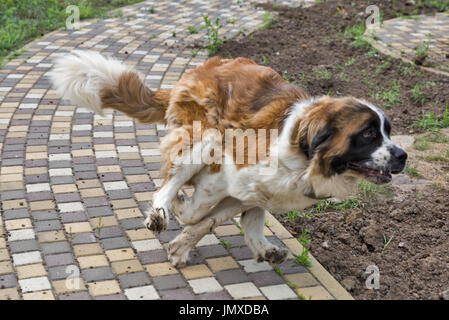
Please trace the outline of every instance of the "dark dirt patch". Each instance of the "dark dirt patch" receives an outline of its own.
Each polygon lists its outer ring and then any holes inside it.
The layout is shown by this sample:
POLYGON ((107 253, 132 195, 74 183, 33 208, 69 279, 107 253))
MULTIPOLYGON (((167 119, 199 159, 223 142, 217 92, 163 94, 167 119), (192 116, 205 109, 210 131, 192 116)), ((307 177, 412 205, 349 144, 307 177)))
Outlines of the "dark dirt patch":
POLYGON ((414 66, 381 54, 367 46, 358 47, 351 44, 354 40, 353 36, 343 34, 346 28, 362 23, 365 19, 365 8, 373 3, 379 6, 383 19, 389 19, 403 15, 421 13, 431 13, 438 10, 431 8, 405 5, 405 1, 373 0, 349 1, 329 1, 315 5, 309 8, 300 8, 296 9, 281 7, 274 8, 269 5, 262 5, 266 10, 275 11, 279 17, 268 29, 257 31, 248 36, 240 36, 224 44, 216 54, 225 57, 249 57, 260 63, 264 63, 305 89, 313 95, 350 95, 367 100, 385 109, 393 125, 393 134, 407 133, 420 130, 416 125, 416 121, 422 116, 422 112, 434 111, 436 115, 442 115, 446 104, 449 104, 449 78, 422 71, 414 66), (410 91, 417 85, 423 95, 413 96, 410 91))
POLYGON ((395 190, 396 196, 391 199, 384 199, 367 204, 363 209, 352 209, 338 212, 329 210, 308 219, 299 218, 295 221, 288 220, 284 214, 276 216, 293 234, 298 233, 307 228, 311 237, 310 251, 338 281, 345 285, 351 294, 358 299, 440 299, 440 294, 449 288, 449 281, 447 273, 449 266, 449 193, 426 187, 419 189, 412 188, 402 191, 395 190), (365 270, 370 265, 376 265, 380 272, 380 290, 368 290, 365 286, 366 277, 365 270), (392 239, 384 251, 385 242, 392 239))
MULTIPOLYGON (((373 0, 349 1, 328 1, 311 7, 295 9, 262 5, 267 10, 276 11, 280 17, 268 29, 256 31, 250 35, 240 36, 224 44, 217 54, 226 57, 250 57, 259 63, 266 64, 304 88, 313 95, 350 95, 368 100, 384 109, 392 122, 394 135, 422 131, 415 124, 424 112, 434 111, 436 115, 442 115, 445 105, 449 103, 449 78, 422 71, 414 66, 381 54, 367 46, 355 46, 350 44, 355 40, 354 36, 344 35, 345 28, 363 23, 366 5, 377 4, 385 20, 408 14, 430 14, 436 12, 435 8, 405 4, 406 1, 373 0), (418 102, 410 92, 417 84, 426 98, 418 102)), ((415 181, 409 181, 404 185, 394 187, 393 197, 366 201, 365 207, 340 211, 329 209, 311 218, 288 219, 286 214, 277 214, 278 219, 294 234, 300 235, 304 228, 308 228, 311 238, 311 252, 350 292, 357 299, 441 299, 440 293, 449 290, 449 279, 447 273, 449 266, 449 191, 419 184, 415 181), (380 290, 369 290, 365 288, 366 268, 370 265, 377 265, 380 271, 380 290), (385 242, 391 238, 390 244, 384 250, 385 242)))

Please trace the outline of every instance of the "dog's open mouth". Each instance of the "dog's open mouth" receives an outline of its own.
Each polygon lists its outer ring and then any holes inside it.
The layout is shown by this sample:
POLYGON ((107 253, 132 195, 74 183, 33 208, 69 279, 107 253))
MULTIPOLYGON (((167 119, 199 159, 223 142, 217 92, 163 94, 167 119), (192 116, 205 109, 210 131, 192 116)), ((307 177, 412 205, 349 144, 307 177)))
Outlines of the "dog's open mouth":
POLYGON ((348 163, 348 168, 359 173, 364 175, 365 179, 373 183, 378 184, 384 184, 390 182, 392 178, 390 171, 384 170, 377 170, 370 167, 365 166, 359 163, 355 163, 352 162, 348 163))

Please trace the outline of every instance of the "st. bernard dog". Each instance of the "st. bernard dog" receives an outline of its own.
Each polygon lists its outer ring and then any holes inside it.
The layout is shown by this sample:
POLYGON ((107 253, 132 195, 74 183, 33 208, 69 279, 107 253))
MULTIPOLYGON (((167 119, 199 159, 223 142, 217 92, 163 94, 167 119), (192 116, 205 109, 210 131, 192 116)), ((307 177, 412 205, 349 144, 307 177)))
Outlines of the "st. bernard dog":
POLYGON ((379 184, 390 182, 392 174, 401 172, 405 168, 407 153, 390 140, 390 125, 383 112, 368 102, 351 97, 311 97, 300 88, 287 82, 271 68, 258 65, 250 59, 244 58, 231 59, 211 58, 203 65, 186 73, 171 90, 150 91, 136 71, 114 59, 104 57, 97 52, 75 51, 58 59, 50 75, 54 86, 60 95, 78 105, 100 113, 106 108, 118 110, 143 123, 160 123, 168 125, 168 132, 161 142, 164 183, 154 195, 145 223, 148 228, 156 233, 166 230, 170 211, 185 225, 184 231, 169 244, 169 253, 172 264, 180 266, 187 262, 189 252, 204 235, 236 215, 241 214, 240 223, 244 231, 245 240, 257 260, 276 264, 285 261, 288 251, 269 242, 264 236, 265 210, 280 212, 303 209, 325 198, 333 197, 342 199, 350 195, 361 178, 379 184), (237 162, 238 147, 225 145, 223 136, 230 130, 257 132, 251 144, 247 135, 242 146, 244 161, 237 162), (184 185, 193 185, 194 191, 192 197, 180 196, 179 192, 184 185), (195 123, 200 125, 199 139, 194 139, 195 123), (204 161, 205 155, 211 155, 214 161, 204 161), (204 155, 196 161, 191 156, 200 154, 204 155), (225 149, 217 151, 217 143, 225 149), (268 132, 278 133, 274 138, 268 132))

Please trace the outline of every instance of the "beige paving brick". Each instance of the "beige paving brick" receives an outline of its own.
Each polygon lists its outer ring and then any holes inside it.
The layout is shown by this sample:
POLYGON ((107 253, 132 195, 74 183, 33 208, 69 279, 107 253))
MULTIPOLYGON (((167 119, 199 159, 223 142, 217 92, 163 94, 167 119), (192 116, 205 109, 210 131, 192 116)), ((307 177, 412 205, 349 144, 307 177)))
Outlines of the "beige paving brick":
POLYGON ((1 261, 0 264, 0 275, 12 273, 14 271, 13 268, 11 261, 1 261))
POLYGON ((116 280, 109 280, 107 281, 96 282, 90 283, 88 285, 89 291, 92 296, 99 296, 117 294, 121 292, 120 286, 116 280))
POLYGON ((97 179, 89 179, 85 180, 78 180, 76 183, 79 189, 84 189, 97 188, 101 187, 101 184, 99 180, 97 179))
POLYGON ((144 271, 144 270, 140 262, 136 259, 131 259, 133 260, 128 260, 112 262, 111 265, 113 270, 115 274, 123 274, 128 273, 139 272, 144 271))
POLYGON ((10 260, 10 256, 7 249, 6 248, 4 249, 0 249, 0 261, 10 260))
POLYGON ((92 228, 96 229, 97 228, 101 225, 103 227, 117 226, 119 224, 115 217, 113 216, 108 216, 104 217, 100 217, 91 219, 89 221, 92 227, 92 228))
POLYGON ((236 262, 233 258, 229 256, 230 257, 226 257, 216 258, 206 259, 206 261, 211 269, 214 273, 220 271, 232 269, 239 268, 238 264, 236 262))
POLYGON ((76 223, 70 223, 64 224, 64 227, 67 233, 81 233, 92 232, 92 228, 89 222, 78 222, 76 223))
POLYGON ((162 262, 164 263, 159 263, 147 265, 145 267, 146 271, 153 277, 162 276, 166 275, 177 274, 178 272, 171 264, 170 262, 162 262))
POLYGON ((185 278, 189 280, 192 279, 209 277, 213 276, 212 272, 210 270, 207 266, 203 264, 198 265, 187 266, 187 267, 181 269, 181 273, 183 274, 185 278))
POLYGON ((135 193, 134 195, 137 201, 141 202, 146 201, 151 201, 153 196, 154 192, 138 192, 140 193, 135 193))
POLYGON ((5 222, 5 226, 8 231, 22 229, 27 229, 32 228, 31 220, 27 218, 23 218, 25 219, 20 219, 8 220, 5 222))
POLYGON ((51 210, 56 208, 55 207, 54 201, 50 200, 44 200, 42 201, 36 201, 30 202, 30 207, 31 211, 32 211, 51 210))
POLYGON ((103 189, 99 188, 94 188, 90 189, 82 189, 81 188, 80 193, 83 198, 97 197, 100 197, 105 196, 103 189))
POLYGON ((37 233, 37 237, 39 242, 43 243, 48 242, 53 242, 66 240, 66 237, 63 231, 61 230, 57 230, 59 231, 55 231, 41 232, 37 233))
POLYGON ((21 199, 17 200, 12 200, 2 201, 2 206, 3 210, 18 209, 23 208, 27 208, 27 203, 25 199, 21 199))
POLYGON ((133 218, 141 217, 145 216, 143 214, 139 208, 128 208, 126 209, 114 210, 114 212, 119 220, 133 218))
POLYGON ((137 207, 137 204, 134 199, 123 199, 119 200, 111 200, 110 202, 113 209, 120 209, 129 208, 133 208, 137 207))
POLYGON ((77 258, 80 266, 83 269, 98 267, 105 267, 109 265, 105 255, 99 254, 101 255, 82 256, 77 258))
POLYGON ((57 294, 67 293, 81 291, 87 290, 83 279, 81 278, 74 278, 72 279, 64 280, 52 281, 52 285, 54 289, 57 294))
POLYGON ((315 278, 309 273, 299 273, 297 274, 289 274, 284 276, 287 280, 293 284, 294 284, 299 288, 315 286, 319 284, 315 278))
POLYGON ((41 264, 29 264, 31 265, 18 266, 16 269, 18 276, 19 279, 31 278, 36 277, 48 275, 43 265, 41 264))
POLYGON ((8 288, 4 289, 0 289, 0 300, 19 300, 20 298, 20 296, 18 290, 15 288, 8 288))
POLYGON ((307 299, 316 300, 330 300, 335 299, 330 294, 324 287, 320 286, 315 286, 313 287, 300 288, 296 291, 301 294, 307 299))
POLYGON ((54 193, 58 194, 63 193, 74 193, 78 191, 76 184, 62 184, 60 185, 52 185, 52 189, 54 193))
POLYGON ((55 298, 52 291, 48 290, 44 290, 46 291, 40 291, 28 293, 24 293, 23 295, 23 299, 26 300, 55 300, 55 298))
POLYGON ((82 244, 73 246, 73 248, 74 252, 77 257, 81 257, 93 255, 97 255, 103 253, 103 249, 101 247, 99 243, 93 243, 91 244, 82 244))
POLYGON ((109 250, 105 251, 108 258, 111 262, 127 260, 133 259, 136 257, 132 248, 122 248, 124 249, 119 249, 109 250))
POLYGON ((131 230, 127 230, 126 233, 130 240, 133 241, 143 240, 148 239, 153 239, 157 237, 151 232, 151 231, 146 228, 141 228, 143 229, 131 230))
POLYGON ((224 236, 239 235, 240 233, 240 229, 235 225, 222 225, 224 226, 219 226, 213 231, 215 232, 217 236, 224 236))

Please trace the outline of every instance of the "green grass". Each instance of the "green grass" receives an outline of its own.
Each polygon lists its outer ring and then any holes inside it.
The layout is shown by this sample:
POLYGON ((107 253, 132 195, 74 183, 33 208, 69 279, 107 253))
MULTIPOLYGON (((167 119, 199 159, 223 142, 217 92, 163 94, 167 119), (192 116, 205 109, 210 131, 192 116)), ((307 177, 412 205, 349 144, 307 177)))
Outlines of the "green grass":
POLYGON ((220 19, 218 18, 215 19, 215 22, 212 22, 208 15, 203 16, 205 26, 200 27, 203 29, 206 29, 206 36, 208 52, 209 56, 211 56, 215 54, 219 46, 223 44, 223 39, 220 37, 219 32, 222 27, 223 27, 220 23, 220 19))
POLYGON ((264 13, 263 18, 263 23, 261 27, 258 29, 262 30, 265 30, 269 28, 276 20, 271 13, 267 11, 267 12, 264 13))
POLYGON ((400 102, 400 81, 394 80, 390 89, 379 90, 377 93, 372 94, 372 97, 376 99, 377 100, 382 100, 384 103, 385 108, 391 108, 396 105, 400 102))
POLYGON ((311 262, 309 254, 309 244, 311 240, 307 229, 303 229, 301 235, 302 236, 296 240, 302 245, 302 250, 301 254, 297 255, 298 254, 294 254, 295 262, 297 264, 308 267, 311 266, 311 262))
POLYGON ((197 34, 198 32, 198 30, 194 27, 196 26, 188 26, 187 28, 189 33, 192 34, 197 34))
POLYGON ((406 165, 405 172, 410 175, 413 176, 419 176, 419 171, 415 168, 408 165, 406 165))
POLYGON ((346 28, 343 33, 344 36, 348 38, 352 39, 351 45, 357 48, 368 47, 369 47, 369 43, 364 40, 363 36, 365 32, 365 23, 363 20, 360 24, 351 26, 346 28))
POLYGON ((445 110, 441 118, 436 117, 434 113, 435 112, 425 113, 423 112, 422 116, 420 120, 418 120, 418 126, 423 129, 433 129, 444 128, 449 127, 449 116, 448 105, 446 104, 445 110))
POLYGON ((448 163, 449 162, 449 158, 442 155, 436 154, 429 154, 421 157, 420 158, 425 160, 432 161, 440 162, 444 162, 448 163))
POLYGON ((77 5, 80 10, 80 19, 84 19, 98 17, 105 17, 108 11, 114 8, 133 4, 144 0, 0 0, 0 60, 15 50, 21 47, 30 41, 56 29, 65 27, 65 22, 72 12, 66 13, 66 7, 70 5, 77 5))

